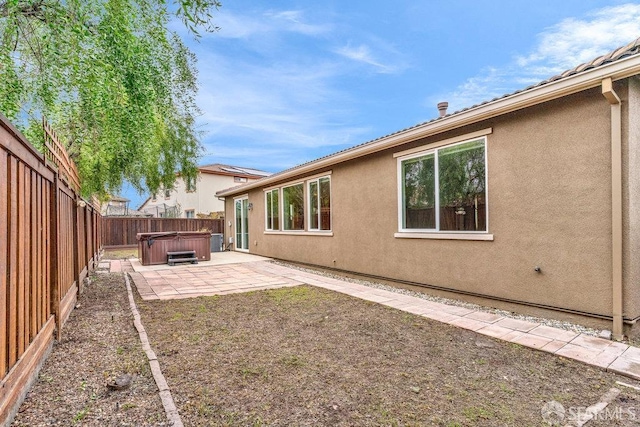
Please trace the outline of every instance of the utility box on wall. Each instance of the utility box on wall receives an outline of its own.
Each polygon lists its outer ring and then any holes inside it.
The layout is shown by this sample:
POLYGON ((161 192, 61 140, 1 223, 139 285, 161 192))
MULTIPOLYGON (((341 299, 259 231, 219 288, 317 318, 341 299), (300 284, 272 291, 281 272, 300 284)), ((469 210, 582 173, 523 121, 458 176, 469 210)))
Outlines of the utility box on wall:
POLYGON ((222 252, 223 250, 223 235, 221 234, 211 234, 211 249, 210 247, 211 252, 222 252))

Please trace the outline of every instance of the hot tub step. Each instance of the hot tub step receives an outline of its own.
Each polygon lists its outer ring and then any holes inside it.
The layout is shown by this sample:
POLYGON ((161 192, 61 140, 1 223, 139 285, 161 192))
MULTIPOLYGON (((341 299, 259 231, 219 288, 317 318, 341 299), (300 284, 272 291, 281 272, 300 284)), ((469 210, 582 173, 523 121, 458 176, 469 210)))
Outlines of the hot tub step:
POLYGON ((195 250, 188 251, 177 251, 167 252, 167 263, 171 266, 175 265, 175 263, 184 262, 190 262, 194 264, 198 264, 198 259, 196 255, 195 250))

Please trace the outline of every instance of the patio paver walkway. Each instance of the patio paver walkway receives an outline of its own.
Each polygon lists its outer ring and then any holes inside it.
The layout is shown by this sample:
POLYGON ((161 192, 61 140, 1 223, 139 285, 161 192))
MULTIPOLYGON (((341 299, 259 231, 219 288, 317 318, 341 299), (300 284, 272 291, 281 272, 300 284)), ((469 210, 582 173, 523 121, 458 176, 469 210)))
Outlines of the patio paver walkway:
MULTIPOLYGON (((370 287, 360 284, 299 270, 262 260, 252 262, 248 257, 241 263, 192 267, 188 265, 133 272, 130 274, 143 300, 184 298, 207 295, 218 295, 307 284, 324 288, 381 304, 499 339, 544 351, 605 369, 623 375, 640 380, 640 349, 626 344, 538 324, 456 306, 431 301, 416 297, 370 287)), ((121 271, 123 265, 118 261, 111 264, 112 271, 121 271)))

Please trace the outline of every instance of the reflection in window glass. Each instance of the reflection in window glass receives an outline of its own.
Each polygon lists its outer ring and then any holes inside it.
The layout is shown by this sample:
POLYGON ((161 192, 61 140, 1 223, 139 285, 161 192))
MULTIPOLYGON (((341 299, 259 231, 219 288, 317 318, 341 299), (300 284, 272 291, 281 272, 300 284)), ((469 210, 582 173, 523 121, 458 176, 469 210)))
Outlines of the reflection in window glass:
POLYGON ((319 202, 318 185, 318 181, 311 181, 309 184, 310 213, 310 229, 315 230, 319 229, 319 202))
POLYGON ((266 212, 266 230, 279 230, 279 190, 277 189, 266 192, 266 204, 265 208, 266 212))
POLYGON ((331 206, 330 183, 330 177, 319 178, 319 183, 320 191, 319 195, 320 203, 320 230, 331 230, 331 206))
POLYGON ((438 150, 439 188, 440 212, 439 230, 486 231, 485 174, 485 148, 484 141, 475 141, 438 150))
POLYGON ((283 219, 283 230, 304 230, 304 208, 303 183, 283 188, 282 191, 283 219))
POLYGON ((330 185, 330 177, 323 177, 309 182, 308 186, 309 196, 310 220, 309 230, 318 230, 329 231, 331 230, 330 185))
POLYGON ((402 163, 403 189, 404 189, 403 200, 403 228, 410 229, 435 229, 435 162, 433 153, 425 156, 414 159, 408 160, 402 163))

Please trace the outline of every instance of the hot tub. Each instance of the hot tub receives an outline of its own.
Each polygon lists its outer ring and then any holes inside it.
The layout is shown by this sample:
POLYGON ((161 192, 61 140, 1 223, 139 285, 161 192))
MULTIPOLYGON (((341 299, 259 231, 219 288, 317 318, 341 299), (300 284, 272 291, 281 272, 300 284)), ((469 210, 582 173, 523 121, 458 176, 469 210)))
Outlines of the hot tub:
POLYGON ((210 246, 211 232, 155 232, 153 233, 139 233, 135 236, 138 242, 138 251, 139 259, 142 265, 154 265, 167 263, 167 252, 172 252, 194 250, 199 261, 209 261, 211 258, 210 246))

